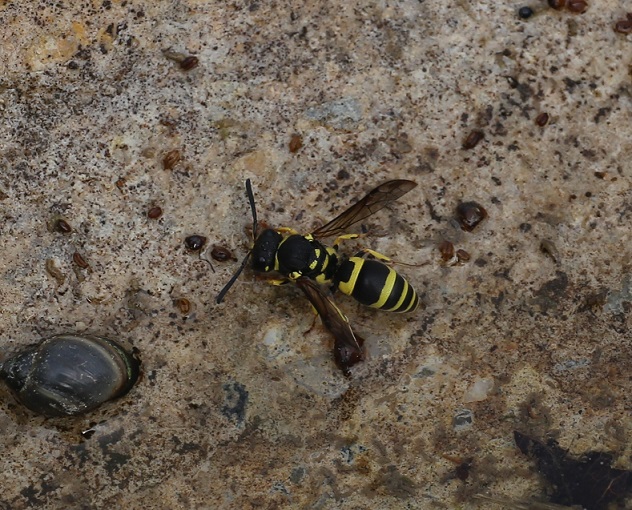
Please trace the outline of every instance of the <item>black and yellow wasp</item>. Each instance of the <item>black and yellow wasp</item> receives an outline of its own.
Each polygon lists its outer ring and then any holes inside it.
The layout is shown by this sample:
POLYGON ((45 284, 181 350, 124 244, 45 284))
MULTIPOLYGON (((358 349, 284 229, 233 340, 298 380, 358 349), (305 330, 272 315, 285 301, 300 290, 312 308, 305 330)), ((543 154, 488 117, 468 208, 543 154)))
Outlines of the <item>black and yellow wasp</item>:
POLYGON ((341 241, 358 238, 361 234, 346 234, 347 229, 395 201, 416 186, 415 182, 408 180, 391 180, 377 187, 334 219, 309 234, 303 235, 291 228, 265 229, 257 235, 258 222, 250 179, 246 183, 246 190, 252 213, 254 243, 238 269, 216 298, 217 304, 221 303, 230 288, 238 278, 251 256, 253 269, 260 272, 275 272, 281 277, 269 281, 275 284, 294 283, 302 290, 319 314, 324 325, 334 337, 334 359, 346 376, 351 366, 364 359, 362 347, 363 339, 354 334, 347 318, 324 289, 322 285, 328 285, 332 293, 337 290, 354 298, 362 304, 387 311, 404 312, 414 311, 419 303, 418 295, 410 284, 392 268, 384 263, 391 260, 373 250, 365 249, 348 258, 342 258, 338 251, 341 241), (317 239, 336 236, 333 246, 326 246, 317 239))

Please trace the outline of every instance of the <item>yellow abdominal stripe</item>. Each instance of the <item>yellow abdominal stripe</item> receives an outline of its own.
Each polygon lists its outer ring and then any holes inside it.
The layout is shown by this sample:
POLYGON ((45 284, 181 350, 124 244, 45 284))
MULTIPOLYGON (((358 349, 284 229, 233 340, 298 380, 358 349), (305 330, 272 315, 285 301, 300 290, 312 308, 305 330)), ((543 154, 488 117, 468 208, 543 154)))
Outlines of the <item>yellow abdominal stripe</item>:
MULTIPOLYGON (((389 273, 383 288, 382 289, 379 300, 371 306, 377 308, 382 308, 386 303, 392 292, 397 276, 396 272, 389 268, 389 273)), ((404 292, 397 305, 389 310, 389 311, 397 309, 397 306, 401 305, 401 303, 405 297, 406 293, 404 292)))

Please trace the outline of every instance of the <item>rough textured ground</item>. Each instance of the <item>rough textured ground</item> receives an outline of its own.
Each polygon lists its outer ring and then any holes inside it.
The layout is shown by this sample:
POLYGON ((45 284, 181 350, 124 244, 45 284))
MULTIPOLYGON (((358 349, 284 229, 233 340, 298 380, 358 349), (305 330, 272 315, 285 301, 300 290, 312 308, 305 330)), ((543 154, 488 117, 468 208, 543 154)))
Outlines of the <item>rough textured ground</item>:
POLYGON ((127 397, 83 418, 46 420, 23 410, 3 387, 0 391, 0 508, 106 508, 313 509, 492 508, 475 494, 515 501, 546 501, 550 489, 514 443, 514 430, 543 442, 552 437, 575 458, 588 451, 610 452, 618 469, 632 469, 631 278, 632 35, 615 34, 613 23, 625 17, 624 1, 592 1, 584 15, 552 11, 545 2, 530 0, 536 15, 525 21, 516 16, 521 2, 465 1, 162 1, 0 2, 0 182, 1 324, 3 357, 47 335, 82 331, 118 338, 140 350, 145 376, 127 397), (253 180, 260 217, 273 225, 289 225, 308 232, 387 179, 408 177, 420 186, 366 223, 373 233, 361 243, 416 267, 398 266, 420 292, 426 308, 408 316, 374 312, 342 297, 338 301, 367 343, 368 358, 346 379, 332 362, 330 337, 319 325, 306 335, 314 316, 297 288, 266 286, 247 270, 220 307, 213 300, 248 249, 249 210, 242 186, 247 176, 253 180), (454 221, 456 204, 472 199, 485 206, 489 217, 469 234, 454 221), (438 245, 446 239, 472 256, 463 265, 443 265, 438 245), (199 57, 199 66, 186 72, 162 53, 167 49, 199 57), (195 233, 209 238, 200 256, 184 249, 184 238, 195 233), (213 245, 230 248, 236 259, 208 265, 213 245), (485 134, 476 147, 464 151, 463 142, 474 129, 485 134), (50 227, 61 216, 73 230, 64 234, 50 227), (164 209, 160 220, 146 217, 154 205, 164 209), (90 266, 82 269, 72 259, 77 251, 90 266), (535 118, 548 112, 548 124, 538 127, 535 118), (190 312, 177 305, 182 297, 190 301, 190 312))

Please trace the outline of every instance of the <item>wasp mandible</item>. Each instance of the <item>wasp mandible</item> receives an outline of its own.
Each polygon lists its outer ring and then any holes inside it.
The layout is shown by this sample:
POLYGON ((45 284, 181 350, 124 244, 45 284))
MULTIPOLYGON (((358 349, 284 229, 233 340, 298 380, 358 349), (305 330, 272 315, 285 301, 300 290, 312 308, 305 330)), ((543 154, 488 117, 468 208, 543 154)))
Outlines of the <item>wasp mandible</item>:
POLYGON ((419 301, 418 295, 408 281, 384 262, 392 262, 389 258, 369 249, 364 249, 347 259, 338 253, 341 241, 358 238, 361 234, 347 234, 347 229, 380 210, 414 188, 418 184, 409 180, 391 180, 377 187, 334 219, 309 234, 304 235, 291 228, 267 228, 257 234, 258 222, 251 182, 248 178, 245 184, 253 220, 253 244, 235 273, 216 298, 217 304, 221 303, 228 291, 238 278, 252 256, 252 269, 261 272, 275 272, 281 277, 270 281, 275 284, 295 283, 304 293, 319 314, 324 325, 334 337, 334 356, 336 363, 346 375, 354 364, 364 359, 362 347, 363 339, 355 335, 346 316, 333 301, 331 294, 337 290, 352 297, 362 304, 382 310, 400 312, 412 312, 417 308, 419 301), (332 246, 327 246, 318 239, 337 236, 332 246), (325 285, 329 285, 330 293, 323 290, 325 285))

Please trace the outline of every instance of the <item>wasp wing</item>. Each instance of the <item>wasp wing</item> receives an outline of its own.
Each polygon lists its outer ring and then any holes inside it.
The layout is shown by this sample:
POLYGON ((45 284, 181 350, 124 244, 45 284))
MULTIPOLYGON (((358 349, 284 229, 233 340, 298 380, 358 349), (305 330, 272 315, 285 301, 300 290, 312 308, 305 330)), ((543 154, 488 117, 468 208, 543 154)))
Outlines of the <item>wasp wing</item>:
POLYGON ((348 228, 380 210, 389 204, 395 201, 418 185, 416 182, 408 180, 391 180, 375 188, 364 197, 331 221, 320 227, 311 234, 315 237, 320 238, 338 235, 346 232, 348 228))
POLYGON ((364 359, 362 345, 365 341, 360 337, 355 335, 346 316, 316 282, 306 277, 302 277, 296 280, 296 284, 303 292, 317 311, 324 326, 334 336, 334 358, 337 365, 345 375, 349 377, 351 367, 364 359))

